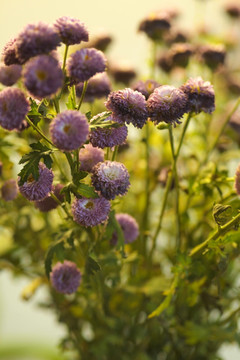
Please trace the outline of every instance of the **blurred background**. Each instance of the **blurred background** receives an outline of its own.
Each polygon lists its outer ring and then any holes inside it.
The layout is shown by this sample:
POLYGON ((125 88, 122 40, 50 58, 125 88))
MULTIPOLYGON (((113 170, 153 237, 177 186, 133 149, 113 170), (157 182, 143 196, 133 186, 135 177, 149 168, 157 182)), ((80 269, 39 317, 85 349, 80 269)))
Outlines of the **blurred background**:
MULTIPOLYGON (((110 61, 128 65, 133 67, 143 76, 147 76, 147 61, 150 56, 150 47, 146 37, 143 33, 136 33, 140 21, 150 13, 159 9, 172 8, 179 10, 181 14, 178 20, 181 29, 189 33, 191 29, 205 26, 220 36, 228 27, 228 18, 223 16, 223 7, 229 0, 150 0, 146 1, 130 0, 113 1, 109 0, 90 0, 86 1, 80 0, 57 1, 45 0, 38 1, 34 0, 0 0, 0 48, 2 49, 6 42, 16 35, 27 23, 42 21, 51 23, 61 16, 66 15, 78 18, 86 24, 90 34, 90 39, 100 33, 110 34, 113 38, 107 56, 110 61)), ((37 305, 46 295, 42 288, 30 302, 21 299, 22 289, 29 283, 25 278, 12 278, 8 272, 0 272, 0 359, 34 360, 41 359, 62 359, 56 348, 59 340, 64 333, 64 328, 57 324, 54 315, 45 310, 41 310, 37 305)), ((233 346, 223 346, 222 355, 225 360, 240 359, 240 350, 233 346)))

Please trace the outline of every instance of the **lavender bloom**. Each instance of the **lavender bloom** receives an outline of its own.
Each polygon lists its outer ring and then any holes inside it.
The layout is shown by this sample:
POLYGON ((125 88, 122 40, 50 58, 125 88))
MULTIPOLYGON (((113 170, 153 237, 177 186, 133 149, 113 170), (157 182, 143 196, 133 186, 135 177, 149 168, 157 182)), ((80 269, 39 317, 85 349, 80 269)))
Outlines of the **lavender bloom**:
POLYGON ((143 81, 139 81, 132 86, 132 89, 141 93, 145 96, 146 100, 147 100, 150 95, 155 89, 156 88, 160 86, 161 85, 157 82, 149 79, 150 80, 143 81))
POLYGON ((165 123, 171 124, 180 123, 179 119, 181 118, 186 111, 187 97, 183 91, 172 86, 164 85, 163 86, 156 88, 147 101, 147 105, 149 113, 150 119, 157 124, 162 121, 167 122, 165 123))
POLYGON ((209 81, 204 81, 200 76, 195 79, 191 78, 182 86, 179 88, 188 96, 187 107, 189 112, 194 111, 192 112, 198 113, 202 111, 206 113, 212 113, 215 109, 215 95, 213 87, 209 81))
MULTIPOLYGON (((116 214, 116 219, 121 227, 124 236, 124 240, 126 244, 135 241, 136 239, 139 235, 139 227, 136 221, 133 217, 128 214, 124 213, 118 213, 120 214, 116 214)), ((114 246, 117 243, 118 237, 116 232, 114 232, 112 237, 111 242, 114 246)))
POLYGON ((47 54, 56 49, 60 44, 60 39, 58 34, 56 30, 51 26, 42 22, 34 24, 29 24, 21 31, 16 40, 16 50, 17 56, 21 64, 23 64, 32 57, 43 54, 47 54))
POLYGON ((54 27, 57 31, 58 32, 62 42, 67 45, 69 45, 80 44, 83 40, 84 42, 88 41, 88 33, 84 24, 84 23, 80 22, 80 20, 66 16, 63 16, 56 20, 54 27))
POLYGON ((55 146, 64 151, 71 151, 77 149, 84 144, 88 136, 89 132, 89 127, 88 122, 86 116, 78 111, 74 110, 66 110, 56 116, 53 120, 50 125, 50 134, 53 142, 55 146))
MULTIPOLYGON (((104 72, 105 73, 100 73, 95 75, 91 78, 89 79, 85 95, 83 101, 88 102, 92 102, 97 98, 99 99, 103 97, 107 97, 109 94, 111 90, 111 84, 109 79, 106 73, 104 72)), ((83 87, 83 83, 79 83, 76 87, 76 95, 80 98, 82 93, 83 87)))
POLYGON ((104 152, 102 149, 95 147, 94 148, 91 144, 87 144, 84 148, 81 148, 79 152, 80 170, 91 172, 93 167, 98 163, 104 161, 104 152))
POLYGON ((92 199, 88 198, 75 199, 72 205, 72 212, 74 221, 81 225, 85 227, 91 227, 100 224, 106 220, 110 211, 110 202, 103 197, 99 197, 101 198, 96 198, 92 199))
POLYGON ((18 188, 16 180, 12 179, 5 181, 1 189, 2 197, 5 201, 11 201, 15 199, 17 197, 18 193, 18 188))
POLYGON ((55 289, 57 291, 64 294, 71 294, 77 291, 81 281, 81 274, 75 263, 65 260, 64 261, 63 263, 58 262, 53 268, 51 273, 50 274, 50 280, 52 285, 55 289))
POLYGON ((147 110, 145 97, 138 91, 134 91, 130 88, 126 88, 126 89, 113 92, 109 95, 105 105, 107 109, 113 112, 113 118, 118 122, 124 123, 124 122, 128 123, 132 123, 135 127, 139 128, 143 127, 147 120, 148 115, 147 110))
MULTIPOLYGON (((128 133, 127 125, 123 125, 119 127, 105 128, 95 128, 97 129, 91 131, 89 137, 89 139, 91 143, 94 147, 98 147, 102 149, 106 147, 113 147, 118 145, 122 145, 125 141, 127 137, 128 133)), ((104 121, 116 121, 116 119, 113 119, 111 115, 104 121)), ((95 116, 91 119, 94 120, 95 116)), ((102 114, 97 115, 98 116, 102 114)))
POLYGON ((30 108, 28 100, 25 97, 24 93, 20 90, 16 88, 6 88, 0 92, 0 124, 4 129, 11 130, 20 128, 30 108))
POLYGON ((240 164, 239 164, 236 170, 235 177, 235 184, 234 182, 235 189, 239 197, 240 195, 240 164))
POLYGON ((127 192, 130 185, 129 178, 129 174, 125 166, 121 163, 113 161, 106 161, 97 164, 92 170, 92 183, 96 190, 100 192, 102 196, 109 200, 112 199, 112 200, 118 195, 125 195, 127 192))
POLYGON ((22 68, 21 66, 16 64, 13 64, 8 66, 2 65, 0 65, 0 83, 1 83, 6 86, 11 86, 17 82, 20 79, 21 75, 22 68))
POLYGON ((2 52, 2 59, 5 65, 10 66, 8 65, 16 64, 20 64, 18 59, 17 56, 15 47, 16 41, 15 37, 14 39, 11 39, 5 46, 2 52))
POLYGON ((23 75, 24 79, 24 83, 29 92, 35 97, 41 99, 48 96, 53 95, 62 87, 63 83, 63 73, 57 60, 51 56, 45 55, 40 55, 30 60, 26 65, 24 69, 23 75))
POLYGON ((169 30, 171 26, 170 22, 171 18, 166 12, 157 12, 151 14, 145 19, 140 23, 138 30, 143 32, 151 39, 155 41, 156 40, 161 40, 163 35, 166 31, 167 30, 169 30))
POLYGON ((86 81, 90 79, 94 75, 105 71, 106 67, 107 60, 102 52, 93 48, 83 48, 70 56, 67 63, 67 71, 68 75, 73 83, 77 83, 86 81))
MULTIPOLYGON (((38 201, 35 201, 35 207, 41 211, 43 212, 47 212, 52 210, 56 208, 59 204, 50 196, 52 195, 48 195, 47 197, 42 200, 38 201)), ((53 187, 52 192, 57 198, 61 203, 64 199, 64 196, 60 193, 63 187, 64 187, 62 184, 58 184, 54 186, 53 187)))
POLYGON ((19 186, 19 190, 24 197, 31 201, 37 201, 42 200, 46 197, 47 197, 50 191, 52 190, 53 174, 52 170, 48 169, 44 164, 40 162, 39 165, 39 176, 38 180, 34 180, 33 176, 29 176, 28 180, 21 186, 19 186))

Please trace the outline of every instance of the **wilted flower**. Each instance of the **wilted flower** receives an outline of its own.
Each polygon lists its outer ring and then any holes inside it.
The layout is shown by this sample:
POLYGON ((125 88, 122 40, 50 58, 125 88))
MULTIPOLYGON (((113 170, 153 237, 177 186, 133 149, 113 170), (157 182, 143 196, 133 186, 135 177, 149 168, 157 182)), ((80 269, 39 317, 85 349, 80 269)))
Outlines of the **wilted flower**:
POLYGON ((81 148, 79 152, 80 170, 91 172, 93 167, 98 163, 104 161, 104 152, 102 149, 95 147, 92 146, 92 144, 88 144, 83 148, 81 148))
POLYGON ((90 79, 94 75, 98 73, 104 72, 106 68, 107 60, 102 52, 93 48, 84 48, 72 54, 68 60, 67 65, 67 71, 68 75, 73 83, 83 82, 90 79))
MULTIPOLYGON (((136 239, 139 235, 139 227, 136 221, 133 217, 128 214, 124 213, 118 213, 120 214, 116 214, 116 219, 121 227, 122 231, 123 231, 124 239, 125 243, 130 243, 136 240, 136 239)), ((114 232, 112 237, 111 242, 114 246, 117 243, 118 237, 116 232, 114 232)))
MULTIPOLYGON (((49 195, 40 201, 35 201, 35 204, 36 208, 43 212, 47 212, 52 210, 56 208, 59 204, 50 196, 52 195, 49 195)), ((53 186, 52 191, 53 193, 57 198, 61 203, 64 199, 64 196, 60 193, 63 187, 63 185, 61 184, 56 184, 58 185, 53 186)))
POLYGON ((139 81, 132 86, 132 89, 141 93, 145 96, 146 100, 148 99, 148 98, 155 89, 156 88, 160 86, 161 85, 157 82, 149 79, 150 80, 143 81, 139 81))
POLYGON ((71 294, 77 291, 81 281, 81 274, 75 263, 66 260, 62 263, 58 262, 52 269, 52 271, 50 274, 50 280, 52 285, 55 289, 57 291, 64 294, 71 294))
POLYGON ((13 64, 8 66, 2 65, 0 65, 0 83, 1 83, 6 86, 11 86, 14 84, 20 79, 21 75, 22 68, 21 65, 13 64))
POLYGON ((166 31, 167 30, 169 30, 171 26, 170 22, 171 18, 167 12, 156 12, 151 14, 145 19, 141 22, 138 29, 139 31, 143 31, 147 36, 153 40, 161 40, 163 35, 166 31))
POLYGON ((66 16, 63 16, 56 20, 54 27, 57 31, 60 37, 62 42, 67 45, 69 45, 80 44, 83 40, 84 42, 88 41, 88 32, 84 24, 85 23, 80 22, 78 19, 66 16))
POLYGON ((129 178, 129 174, 125 166, 121 163, 113 161, 104 161, 106 162, 101 162, 96 165, 92 170, 92 183, 96 190, 100 192, 102 196, 109 200, 114 198, 119 195, 125 195, 127 192, 130 185, 129 178))
POLYGON ((18 188, 16 180, 12 179, 5 181, 3 185, 2 186, 1 190, 2 198, 6 201, 11 201, 15 199, 17 197, 18 193, 18 188))
POLYGON ((97 198, 87 198, 75 199, 72 205, 72 212, 74 221, 83 226, 87 227, 91 227, 100 224, 106 220, 110 211, 110 203, 107 199, 103 197, 97 198))
POLYGON ((14 88, 6 88, 0 92, 0 124, 3 128, 8 130, 19 129, 28 112, 30 108, 29 103, 24 94, 20 89, 14 88))
POLYGON ((55 146, 64 151, 69 151, 77 149, 84 144, 88 136, 89 132, 89 127, 88 122, 86 116, 78 111, 74 110, 66 110, 57 115, 53 120, 50 125, 50 134, 53 142, 55 146))
POLYGON ((5 45, 5 46, 2 52, 2 59, 5 65, 10 66, 8 65, 16 64, 20 64, 20 63, 17 57, 15 45, 16 43, 16 38, 12 39, 5 45))
POLYGON ((132 123, 135 127, 139 128, 143 127, 147 120, 148 115, 147 110, 145 97, 138 91, 134 91, 129 88, 125 88, 127 89, 117 91, 110 93, 106 102, 105 103, 106 108, 112 112, 113 120, 115 117, 117 122, 128 123, 132 123))
POLYGON ((150 96, 147 102, 148 111, 150 116, 151 120, 158 124, 159 122, 163 121, 170 124, 180 123, 179 119, 181 118, 186 111, 187 97, 183 91, 172 86, 167 85, 163 85, 155 89, 153 93, 150 96))
POLYGON ((31 174, 28 179, 23 185, 19 186, 19 190, 24 197, 31 201, 37 201, 42 200, 46 197, 47 197, 50 191, 52 190, 53 174, 52 170, 47 168, 44 164, 40 162, 39 165, 39 176, 38 180, 35 180, 31 174))
POLYGON ((30 60, 26 65, 23 72, 24 83, 29 92, 34 96, 41 99, 48 96, 53 95, 62 87, 63 83, 63 73, 57 60, 49 55, 40 55, 30 60))
MULTIPOLYGON (((97 74, 91 78, 90 78, 88 82, 87 87, 83 101, 88 102, 92 102, 96 99, 98 98, 107 97, 109 94, 111 90, 111 84, 109 79, 106 73, 104 72, 105 73, 101 73, 97 74)), ((79 98, 82 94, 83 88, 83 83, 80 83, 76 85, 76 94, 79 98)))

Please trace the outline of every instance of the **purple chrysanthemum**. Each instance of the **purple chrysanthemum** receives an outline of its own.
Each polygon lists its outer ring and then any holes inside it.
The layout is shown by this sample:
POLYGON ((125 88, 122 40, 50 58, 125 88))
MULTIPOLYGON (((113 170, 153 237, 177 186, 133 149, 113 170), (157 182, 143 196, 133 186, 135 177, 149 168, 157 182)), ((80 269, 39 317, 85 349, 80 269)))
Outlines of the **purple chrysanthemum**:
POLYGON ((187 97, 185 93, 181 90, 172 86, 164 85, 155 89, 148 99, 147 104, 149 116, 153 122, 158 123, 162 121, 171 124, 180 123, 179 119, 181 118, 186 111, 187 97))
POLYGON ((57 291, 64 294, 71 294, 77 291, 81 281, 81 273, 77 267, 76 264, 70 261, 64 260, 63 264, 59 262, 52 268, 52 270, 50 274, 50 280, 52 285, 55 289, 57 291))
POLYGON ((113 115, 117 122, 125 123, 131 123, 138 128, 142 128, 146 122, 148 116, 146 102, 145 98, 139 91, 134 91, 129 88, 125 88, 127 89, 111 92, 105 104, 106 108, 111 111, 112 111, 113 115))
POLYGON ((15 199, 17 197, 18 193, 18 188, 16 180, 12 179, 5 181, 1 189, 2 198, 6 201, 11 201, 15 199))
POLYGON ((72 82, 75 83, 83 82, 89 80, 93 76, 98 73, 105 72, 107 60, 102 52, 93 48, 84 48, 72 54, 68 60, 67 65, 67 72, 72 82))
POLYGON ((86 116, 78 111, 74 110, 66 110, 56 116, 53 120, 50 125, 50 132, 53 143, 60 149, 64 151, 71 151, 77 149, 84 144, 88 136, 89 132, 89 127, 88 122, 86 116))
POLYGON ((17 82, 20 79, 21 75, 22 69, 21 65, 13 64, 8 66, 2 65, 0 65, 0 83, 1 83, 6 86, 11 86, 17 82))
POLYGON ((20 90, 16 88, 6 88, 0 92, 0 124, 4 129, 11 130, 20 128, 30 108, 28 100, 25 97, 24 93, 20 90))
MULTIPOLYGON (((57 208, 58 204, 49 194, 47 197, 42 200, 39 201, 35 201, 35 204, 36 208, 43 212, 47 212, 57 208)), ((57 198, 61 203, 64 200, 64 196, 60 193, 64 185, 60 184, 56 184, 58 185, 53 186, 52 191, 53 193, 57 198)))
POLYGON ((23 71, 24 83, 29 92, 35 97, 41 99, 50 96, 54 94, 62 87, 63 83, 63 73, 57 60, 49 55, 40 55, 30 60, 26 65, 23 71))
MULTIPOLYGON (((109 94, 111 90, 111 84, 109 79, 106 73, 104 72, 105 73, 101 73, 97 74, 91 78, 88 82, 86 92, 83 101, 88 102, 92 102, 97 98, 107 97, 109 94)), ((76 87, 76 95, 81 98, 83 87, 83 83, 79 83, 76 87)))
POLYGON ((137 91, 143 94, 146 99, 147 100, 151 94, 156 88, 160 86, 161 85, 157 82, 149 79, 150 80, 143 81, 139 81, 132 86, 132 89, 135 91, 137 91))
POLYGON ((18 187, 22 195, 26 198, 31 201, 37 201, 42 200, 46 197, 47 197, 52 188, 53 177, 54 177, 52 170, 48 169, 44 164, 40 162, 39 165, 39 176, 38 180, 34 180, 33 176, 29 176, 28 180, 22 185, 18 187))
POLYGON ((236 170, 235 177, 235 184, 234 182, 235 189, 238 195, 240 196, 240 164, 239 164, 236 170))
POLYGON ((129 174, 125 166, 121 163, 113 161, 106 161, 97 164, 92 170, 92 183, 96 190, 100 192, 102 196, 109 200, 112 199, 112 200, 118 195, 125 195, 127 192, 130 185, 129 178, 129 174))
POLYGON ((81 148, 79 152, 80 170, 91 172, 93 167, 98 163, 104 161, 104 152, 102 149, 95 147, 94 148, 91 144, 87 144, 84 148, 81 148))
MULTIPOLYGON (((98 147, 102 149, 106 147, 113 147, 118 145, 122 145, 125 141, 127 137, 128 133, 127 125, 123 125, 119 127, 105 128, 97 128, 90 132, 89 139, 91 143, 94 147, 98 147)), ((116 121, 116 119, 113 119, 111 115, 109 117, 104 120, 107 121, 116 121)), ((91 119, 94 120, 95 116, 91 119)), ((98 116, 102 114, 97 115, 98 116)))
POLYGON ((80 22, 78 19, 66 16, 63 16, 56 20, 56 21, 54 25, 55 28, 59 34, 61 40, 64 44, 69 45, 80 44, 82 41, 87 42, 88 40, 88 32, 84 24, 85 23, 80 22))
POLYGON ((35 24, 29 24, 21 31, 16 40, 16 49, 17 57, 22 65, 23 64, 32 57, 43 54, 47 54, 49 53, 60 45, 60 38, 56 30, 50 25, 46 24, 42 22, 39 22, 35 24))
POLYGON ((110 202, 103 197, 98 198, 92 198, 94 199, 87 198, 75 199, 72 205, 72 212, 74 221, 81 225, 85 227, 90 227, 95 226, 105 221, 108 217, 110 210, 110 202))
POLYGON ((5 46, 2 52, 2 59, 5 65, 9 66, 10 65, 16 64, 20 64, 20 63, 17 57, 15 45, 16 43, 16 38, 12 39, 5 45, 5 46))
MULTIPOLYGON (((136 240, 136 239, 139 235, 139 227, 136 221, 133 217, 128 214, 124 213, 118 213, 120 214, 116 214, 116 219, 121 227, 122 231, 123 231, 124 239, 125 243, 130 243, 136 240)), ((116 232, 114 232, 112 237, 111 242, 114 246, 117 243, 118 237, 116 232)))
POLYGON ((213 87, 209 81, 205 81, 200 77, 194 78, 196 79, 191 78, 182 86, 179 88, 188 96, 187 107, 189 112, 194 111, 192 112, 198 113, 202 111, 206 113, 212 113, 215 109, 215 95, 213 87))

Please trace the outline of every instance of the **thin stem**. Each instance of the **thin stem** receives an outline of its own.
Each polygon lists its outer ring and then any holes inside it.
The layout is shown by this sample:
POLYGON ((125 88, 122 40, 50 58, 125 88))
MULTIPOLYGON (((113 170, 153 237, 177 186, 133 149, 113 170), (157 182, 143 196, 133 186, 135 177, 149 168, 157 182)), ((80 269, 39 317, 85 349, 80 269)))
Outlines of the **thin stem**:
POLYGON ((77 172, 79 172, 79 166, 80 168, 79 164, 80 166, 79 159, 79 148, 75 150, 76 164, 77 164, 76 169, 77 167, 77 172))
POLYGON ((84 81, 83 88, 79 103, 77 110, 79 111, 83 101, 87 88, 88 81, 84 81))
POLYGON ((112 160, 113 162, 116 158, 118 151, 118 146, 115 146, 112 156, 112 160))
POLYGON ((76 89, 74 84, 71 89, 72 94, 72 98, 74 109, 76 108, 76 89))
POLYGON ((54 160, 54 161, 56 164, 61 174, 65 179, 68 183, 69 180, 63 171, 61 166, 58 161, 54 153, 53 152, 52 156, 54 160))
POLYGON ((71 171, 72 176, 73 174, 73 169, 74 163, 72 158, 71 153, 67 152, 64 152, 65 155, 69 164, 71 171))
MULTIPOLYGON (((149 150, 149 139, 150 135, 149 126, 149 122, 147 122, 145 126, 145 153, 145 203, 143 216, 142 223, 142 229, 144 233, 149 230, 149 216, 150 196, 150 179, 149 160, 150 153, 149 150)), ((146 234, 143 239, 145 243, 146 236, 146 234)), ((145 252, 145 244, 143 244, 144 250, 144 254, 145 252)))
POLYGON ((58 205, 60 205, 62 209, 63 209, 66 214, 68 218, 72 218, 69 212, 68 211, 68 210, 65 205, 63 205, 59 199, 54 195, 55 194, 51 192, 50 195, 53 199, 54 201, 58 203, 58 205))
POLYGON ((65 69, 67 56, 69 47, 69 45, 66 45, 65 48, 64 56, 62 68, 63 73, 65 73, 65 69))
POLYGON ((57 97, 56 96, 53 100, 54 108, 55 106, 56 113, 60 113, 60 110, 59 101, 57 97))
POLYGON ((182 133, 180 139, 178 147, 176 153, 176 158, 177 160, 182 146, 184 137, 187 129, 190 122, 191 116, 192 118, 192 114, 191 111, 188 115, 188 116, 184 125, 182 133))
POLYGON ((41 137, 47 142, 54 147, 55 147, 54 145, 42 132, 29 118, 30 117, 26 116, 26 119, 29 125, 36 130, 41 137))

